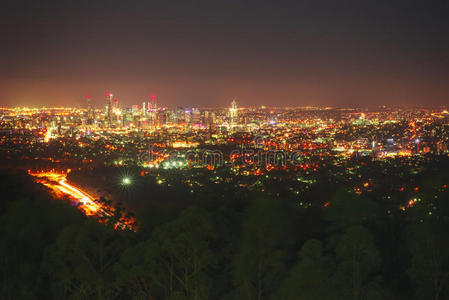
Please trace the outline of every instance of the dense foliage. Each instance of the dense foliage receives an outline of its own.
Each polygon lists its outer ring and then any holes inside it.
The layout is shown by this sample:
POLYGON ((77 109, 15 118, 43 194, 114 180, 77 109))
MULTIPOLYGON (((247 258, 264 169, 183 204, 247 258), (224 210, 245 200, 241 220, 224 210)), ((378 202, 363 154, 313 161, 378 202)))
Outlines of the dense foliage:
MULTIPOLYGON (((446 299, 449 295, 449 193, 446 184, 448 174, 444 172, 420 177, 417 183, 421 188, 417 195, 420 200, 403 210, 393 209, 396 198, 384 199, 375 192, 359 195, 343 185, 329 187, 325 182, 318 182, 318 188, 307 193, 320 205, 299 206, 273 187, 262 192, 227 187, 225 183, 213 184, 209 192, 195 193, 176 185, 167 189, 157 185, 142 187, 152 197, 145 205, 140 202, 137 217, 140 226, 137 232, 116 231, 111 227, 84 216, 63 199, 53 200, 47 192, 23 173, 2 173, 0 180, 1 189, 3 193, 0 204, 0 294, 3 299, 284 299, 446 299)), ((143 197, 132 193, 131 198, 143 197)))

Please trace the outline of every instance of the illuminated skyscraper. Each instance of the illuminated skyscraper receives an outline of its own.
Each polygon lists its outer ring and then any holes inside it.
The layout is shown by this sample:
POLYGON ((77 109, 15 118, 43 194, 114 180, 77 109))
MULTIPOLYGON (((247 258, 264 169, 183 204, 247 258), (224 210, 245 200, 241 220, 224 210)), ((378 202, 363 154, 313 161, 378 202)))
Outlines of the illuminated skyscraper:
POLYGON ((186 124, 190 124, 191 122, 191 110, 185 110, 184 115, 184 119, 186 124))
POLYGON ((201 122, 201 116, 200 112, 198 108, 192 108, 192 113, 191 117, 192 115, 191 123, 197 125, 199 125, 201 122))
POLYGON ((155 127, 157 124, 157 114, 158 110, 157 109, 156 97, 153 93, 151 96, 151 103, 148 103, 148 106, 150 121, 151 126, 155 127))
POLYGON ((178 124, 183 124, 185 121, 185 111, 184 107, 182 107, 178 106, 175 113, 175 123, 178 124))
POLYGON ((142 116, 146 116, 146 111, 147 107, 146 106, 146 102, 143 102, 142 105, 142 111, 141 112, 142 116))
POLYGON ((119 123, 120 125, 121 121, 121 108, 120 110, 118 99, 115 98, 114 100, 113 113, 113 122, 114 124, 119 123))
POLYGON ((203 118, 203 125, 211 130, 212 129, 215 127, 215 112, 211 111, 204 111, 203 118))
POLYGON ((89 94, 87 97, 87 122, 88 124, 92 124, 93 123, 94 115, 92 106, 91 101, 91 97, 89 94))
POLYGON ((238 120, 238 110, 237 105, 235 100, 233 100, 231 104, 231 106, 229 110, 229 115, 230 125, 236 125, 238 120))
POLYGON ((151 96, 151 103, 152 107, 151 108, 155 110, 157 109, 156 98, 156 97, 153 93, 151 96))
POLYGON ((107 110, 107 116, 108 126, 110 126, 112 125, 113 113, 113 95, 112 93, 108 93, 106 94, 107 110))

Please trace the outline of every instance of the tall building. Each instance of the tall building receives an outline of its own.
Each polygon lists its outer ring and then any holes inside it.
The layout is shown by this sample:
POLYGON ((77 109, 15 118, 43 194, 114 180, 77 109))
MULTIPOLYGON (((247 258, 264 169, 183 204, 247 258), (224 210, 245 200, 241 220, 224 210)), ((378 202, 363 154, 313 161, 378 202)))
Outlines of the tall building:
POLYGON ((210 130, 214 128, 215 126, 215 112, 211 111, 204 111, 202 124, 206 127, 210 129, 210 130))
POLYGON ((152 94, 151 97, 151 101, 147 103, 148 107, 148 111, 153 111, 157 110, 156 95, 152 94))
POLYGON ((207 126, 205 127, 209 126, 209 111, 205 110, 207 111, 203 111, 202 120, 202 125, 207 126))
POLYGON ((133 126, 134 117, 133 114, 132 109, 128 109, 130 108, 126 109, 123 109, 122 118, 122 122, 123 126, 128 127, 133 126))
POLYGON ((146 104, 144 101, 142 104, 142 111, 141 112, 142 116, 146 116, 146 108, 147 110, 146 104))
POLYGON ((115 98, 114 100, 113 115, 113 123, 121 123, 121 108, 120 110, 118 99, 115 98))
POLYGON ((91 101, 91 97, 89 94, 87 97, 87 124, 92 124, 94 119, 94 114, 91 101))
POLYGON ((199 125, 201 122, 201 116, 200 112, 198 108, 192 108, 192 114, 191 123, 196 124, 194 125, 199 125))
POLYGON ((185 122, 185 111, 184 107, 182 107, 178 106, 175 113, 175 123, 177 124, 181 124, 185 122))
POLYGON ((238 121, 238 110, 237 105, 235 100, 233 100, 231 104, 231 106, 229 110, 229 115, 230 125, 236 125, 238 121))
POLYGON ((113 113, 113 95, 112 93, 108 93, 106 94, 107 110, 107 116, 108 126, 110 126, 112 125, 113 113))
POLYGON ((184 120, 186 124, 190 124, 191 122, 191 110, 185 110, 184 115, 184 120))
POLYGON ((151 126, 154 127, 157 125, 157 114, 158 112, 156 100, 156 97, 153 93, 151 96, 151 103, 148 103, 149 117, 151 126))
POLYGON ((215 112, 211 112, 209 118, 210 122, 209 120, 210 124, 209 125, 210 129, 214 128, 216 123, 216 116, 215 112))

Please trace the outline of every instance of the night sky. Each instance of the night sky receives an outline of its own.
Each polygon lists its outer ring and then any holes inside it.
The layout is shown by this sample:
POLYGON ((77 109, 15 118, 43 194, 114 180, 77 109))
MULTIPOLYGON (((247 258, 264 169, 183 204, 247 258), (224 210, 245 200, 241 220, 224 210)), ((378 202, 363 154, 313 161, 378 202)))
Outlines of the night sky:
POLYGON ((48 1, 1 0, 0 12, 0 106, 28 105, 85 106, 85 96, 91 94, 96 107, 105 105, 104 94, 109 91, 113 92, 124 106, 139 104, 155 93, 161 106, 228 106, 234 97, 240 106, 260 105, 281 106, 320 105, 370 107, 380 105, 440 105, 449 103, 449 1, 261 1, 187 1, 116 0, 100 1, 70 0, 48 1))

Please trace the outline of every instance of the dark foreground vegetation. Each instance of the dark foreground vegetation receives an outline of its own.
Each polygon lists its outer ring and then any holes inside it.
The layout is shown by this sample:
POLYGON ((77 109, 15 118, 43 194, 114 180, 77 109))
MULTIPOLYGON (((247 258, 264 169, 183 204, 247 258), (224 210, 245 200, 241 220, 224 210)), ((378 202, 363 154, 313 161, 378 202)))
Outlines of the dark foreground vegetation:
POLYGON ((263 192, 227 187, 225 183, 215 184, 206 192, 196 193, 174 186, 165 189, 156 185, 149 193, 154 201, 139 205, 137 216, 139 227, 137 232, 115 231, 112 226, 84 216, 64 199, 54 199, 40 186, 32 182, 26 174, 5 172, 1 175, 0 186, 2 193, 0 205, 0 296, 4 299, 294 299, 449 299, 449 210, 448 173, 441 167, 442 172, 422 175, 415 184, 420 187, 413 196, 416 200, 400 209, 398 203, 404 200, 392 191, 386 199, 384 191, 359 194, 349 191, 349 187, 320 182, 307 194, 309 199, 315 198, 317 205, 299 205, 272 187, 263 192))

